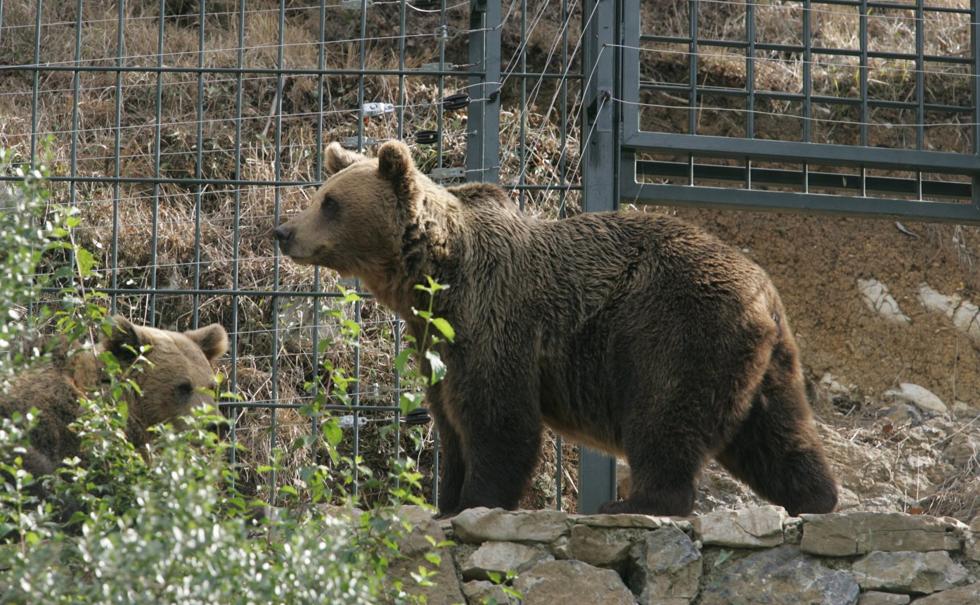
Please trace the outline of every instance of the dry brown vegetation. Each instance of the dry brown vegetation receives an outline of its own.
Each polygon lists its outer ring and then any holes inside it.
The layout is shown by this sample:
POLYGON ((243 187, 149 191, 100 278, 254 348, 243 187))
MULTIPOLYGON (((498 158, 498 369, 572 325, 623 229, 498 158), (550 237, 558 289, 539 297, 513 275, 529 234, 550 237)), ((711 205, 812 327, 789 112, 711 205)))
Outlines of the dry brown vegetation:
MULTIPOLYGON (((83 244, 100 253, 105 270, 98 285, 138 290, 117 295, 118 308, 133 317, 171 328, 187 328, 196 313, 201 322, 220 321, 232 332, 236 354, 227 367, 245 401, 300 403, 308 396, 303 385, 316 379, 315 342, 336 337, 337 327, 326 315, 333 299, 255 294, 273 290, 334 292, 337 277, 277 260, 268 232, 276 219, 307 204, 312 186, 233 185, 232 181, 315 183, 321 176, 318 142, 358 135, 358 86, 363 81, 365 101, 393 103, 398 110, 363 123, 364 137, 407 139, 422 169, 464 166, 466 111, 440 112, 439 98, 466 88, 465 78, 431 76, 274 74, 275 66, 307 70, 325 69, 399 69, 398 3, 376 2, 369 9, 362 57, 360 12, 327 2, 321 47, 320 7, 285 2, 281 33, 279 1, 251 0, 240 33, 237 1, 208 1, 202 52, 195 0, 168 0, 160 55, 158 2, 127 2, 121 53, 115 2, 85 2, 78 64, 87 68, 125 65, 130 71, 80 71, 76 87, 72 70, 40 71, 37 77, 36 132, 50 138, 56 176, 74 174, 85 177, 115 175, 144 182, 56 181, 55 198, 76 203, 84 216, 83 244), (435 128, 442 113, 443 147, 411 143, 415 132, 435 128), (271 71, 195 73, 192 69, 240 66, 271 71), (153 177, 191 180, 198 177, 224 184, 153 183, 153 177), (158 61, 172 71, 154 73, 158 61)), ((750 254, 772 273, 786 300, 810 371, 816 379, 826 372, 857 385, 873 399, 899 381, 917 382, 951 402, 980 406, 980 353, 939 318, 917 309, 914 295, 920 281, 978 302, 980 285, 975 264, 980 242, 976 229, 929 225, 912 226, 914 239, 882 221, 682 210, 677 213, 706 226, 750 254), (854 281, 869 275, 885 281, 914 322, 905 333, 891 329, 863 308, 854 281)), ((503 83, 500 139, 501 182, 553 187, 512 192, 529 212, 549 216, 578 211, 578 194, 560 184, 578 181, 578 82, 568 81, 566 115, 561 114, 563 91, 554 80, 512 75, 503 83)), ((526 37, 520 35, 521 3, 504 2, 504 66, 522 71, 519 51, 526 48, 526 71, 560 73, 564 48, 577 75, 581 6, 571 1, 569 27, 563 30, 559 2, 528 1, 526 37)), ((336 365, 359 369, 361 403, 375 405, 393 402, 396 318, 369 300, 357 311, 363 328, 359 351, 331 347, 326 353, 336 365)), ((271 450, 309 433, 309 421, 292 409, 253 408, 238 414, 238 435, 247 469, 268 462, 271 450)), ((26 156, 31 146, 34 71, 3 69, 0 73, 0 144, 26 156)), ((69 67, 75 64, 76 3, 45 2, 41 16, 40 63, 69 67)), ((3 4, 0 65, 34 64, 36 2, 9 0, 3 4)), ((404 67, 411 69, 439 61, 438 14, 407 10, 404 67)), ((758 40, 790 44, 800 43, 801 3, 773 0, 756 4, 758 40)), ((383 421, 359 428, 356 438, 369 465, 381 472, 396 449, 411 451, 430 473, 431 447, 419 453, 410 439, 382 433, 383 421)), ((926 53, 969 56, 969 20, 959 15, 931 13, 926 31, 926 53)), ((813 36, 821 45, 856 48, 856 8, 822 4, 813 19, 813 36)), ((803 68, 798 54, 760 53, 754 83, 758 90, 800 91, 803 68)), ((697 23, 706 37, 735 40, 744 37, 745 3, 702 1, 697 23)), ((699 58, 698 82, 723 86, 745 87, 744 51, 712 48, 699 58)), ((908 49, 915 43, 910 11, 878 11, 868 20, 872 49, 908 49)), ((814 93, 854 96, 855 58, 820 56, 813 65, 814 93)), ((744 135, 744 107, 729 99, 708 96, 698 111, 700 133, 744 135)), ((926 99, 953 105, 971 104, 968 69, 928 66, 926 99)), ((686 78, 687 46, 660 45, 642 55, 643 78, 672 82, 686 78)), ((772 102, 758 108, 757 137, 800 139, 799 104, 772 102)), ((876 98, 907 98, 914 86, 907 61, 875 61, 868 86, 876 98)), ((643 32, 686 36, 688 1, 644 2, 643 32)), ((466 64, 468 6, 449 2, 445 64, 466 64)), ((815 141, 855 143, 854 111, 825 107, 815 141)), ((555 449, 550 436, 527 506, 554 505, 555 449)), ((825 421, 867 432, 869 443, 890 456, 904 455, 877 436, 874 413, 860 422, 825 406, 818 410, 825 421)), ((970 130, 966 125, 927 128, 927 149, 969 151, 970 130)), ((643 111, 644 127, 684 132, 687 111, 654 106, 643 111)), ((872 144, 899 147, 915 145, 906 128, 871 128, 872 144)), ((575 451, 565 443, 562 499, 566 508, 574 504, 575 451)), ((278 482, 294 481, 297 467, 314 453, 300 446, 285 457, 278 482)), ((875 110, 873 122, 895 126, 915 119, 893 110, 875 110)), ((645 102, 686 108, 687 99, 650 95, 645 102)), ((927 115, 930 123, 973 120, 957 115, 927 115)), ((972 480, 976 470, 968 465, 961 475, 931 484, 972 480)), ((961 6, 966 0, 932 0, 927 5, 961 6)), ((353 448, 354 431, 348 429, 345 447, 353 448)), ((371 413, 370 420, 387 420, 391 414, 371 413)))

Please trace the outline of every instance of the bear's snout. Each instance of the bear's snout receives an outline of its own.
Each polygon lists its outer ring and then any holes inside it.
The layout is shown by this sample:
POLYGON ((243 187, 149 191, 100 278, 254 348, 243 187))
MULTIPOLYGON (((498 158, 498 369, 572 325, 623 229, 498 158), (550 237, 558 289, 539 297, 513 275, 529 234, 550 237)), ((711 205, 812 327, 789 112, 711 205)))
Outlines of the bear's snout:
POLYGON ((274 231, 274 235, 277 241, 282 245, 286 244, 293 236, 293 232, 290 228, 285 225, 279 225, 274 231))

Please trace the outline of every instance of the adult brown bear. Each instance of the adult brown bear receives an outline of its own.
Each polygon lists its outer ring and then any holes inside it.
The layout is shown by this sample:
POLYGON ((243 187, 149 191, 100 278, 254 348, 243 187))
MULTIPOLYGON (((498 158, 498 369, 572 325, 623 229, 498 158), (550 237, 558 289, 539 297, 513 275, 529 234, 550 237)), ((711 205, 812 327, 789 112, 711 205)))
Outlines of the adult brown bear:
POLYGON ((440 510, 445 516, 472 506, 515 508, 536 462, 543 423, 578 441, 626 457, 633 471, 629 499, 605 504, 603 511, 685 515, 692 511, 697 476, 707 456, 713 456, 758 493, 794 514, 830 512, 836 506, 836 488, 813 426, 796 345, 777 292, 764 271, 734 249, 694 227, 669 217, 630 213, 585 214, 554 222, 521 215, 500 188, 482 183, 444 189, 417 171, 405 145, 388 141, 372 160, 332 144, 325 150, 329 177, 310 207, 274 230, 282 251, 298 263, 321 265, 360 279, 379 300, 399 313, 418 337, 423 326, 411 311, 423 303, 413 286, 429 275, 452 288, 437 295, 435 312, 455 326, 457 339, 441 351, 448 376, 426 394, 444 445, 440 510))

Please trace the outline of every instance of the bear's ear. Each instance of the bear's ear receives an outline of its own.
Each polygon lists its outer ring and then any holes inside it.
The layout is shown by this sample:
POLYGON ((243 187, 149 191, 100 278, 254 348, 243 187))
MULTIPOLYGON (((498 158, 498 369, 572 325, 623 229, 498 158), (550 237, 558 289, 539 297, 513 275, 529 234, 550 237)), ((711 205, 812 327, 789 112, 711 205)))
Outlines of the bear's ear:
POLYGON ((329 144, 325 150, 324 159, 326 172, 328 176, 334 174, 355 163, 361 161, 368 159, 361 154, 344 149, 341 144, 335 141, 329 144))
POLYGON ((199 329, 187 331, 183 333, 201 348, 207 359, 211 362, 225 353, 228 348, 228 337, 224 328, 219 324, 214 323, 199 329))
POLYGON ((415 167, 408 148, 403 142, 392 140, 384 143, 378 150, 379 173, 384 178, 396 186, 404 182, 415 167))
POLYGON ((103 349, 112 353, 120 363, 127 364, 132 363, 137 357, 143 343, 137 327, 124 317, 120 315, 111 316, 109 331, 102 333, 100 342, 103 349))

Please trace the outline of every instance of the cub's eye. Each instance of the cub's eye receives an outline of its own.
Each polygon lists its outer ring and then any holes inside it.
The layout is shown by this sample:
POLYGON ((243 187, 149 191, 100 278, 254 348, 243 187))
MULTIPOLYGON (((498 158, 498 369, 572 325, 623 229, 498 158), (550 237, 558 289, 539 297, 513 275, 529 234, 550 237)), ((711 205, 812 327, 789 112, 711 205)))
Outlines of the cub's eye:
POLYGON ((326 196, 321 203, 321 212, 325 219, 330 220, 335 220, 340 210, 338 202, 334 198, 326 196))
POLYGON ((189 382, 185 382, 180 384, 176 386, 176 393, 179 398, 184 399, 188 398, 193 394, 194 390, 193 385, 189 382))

